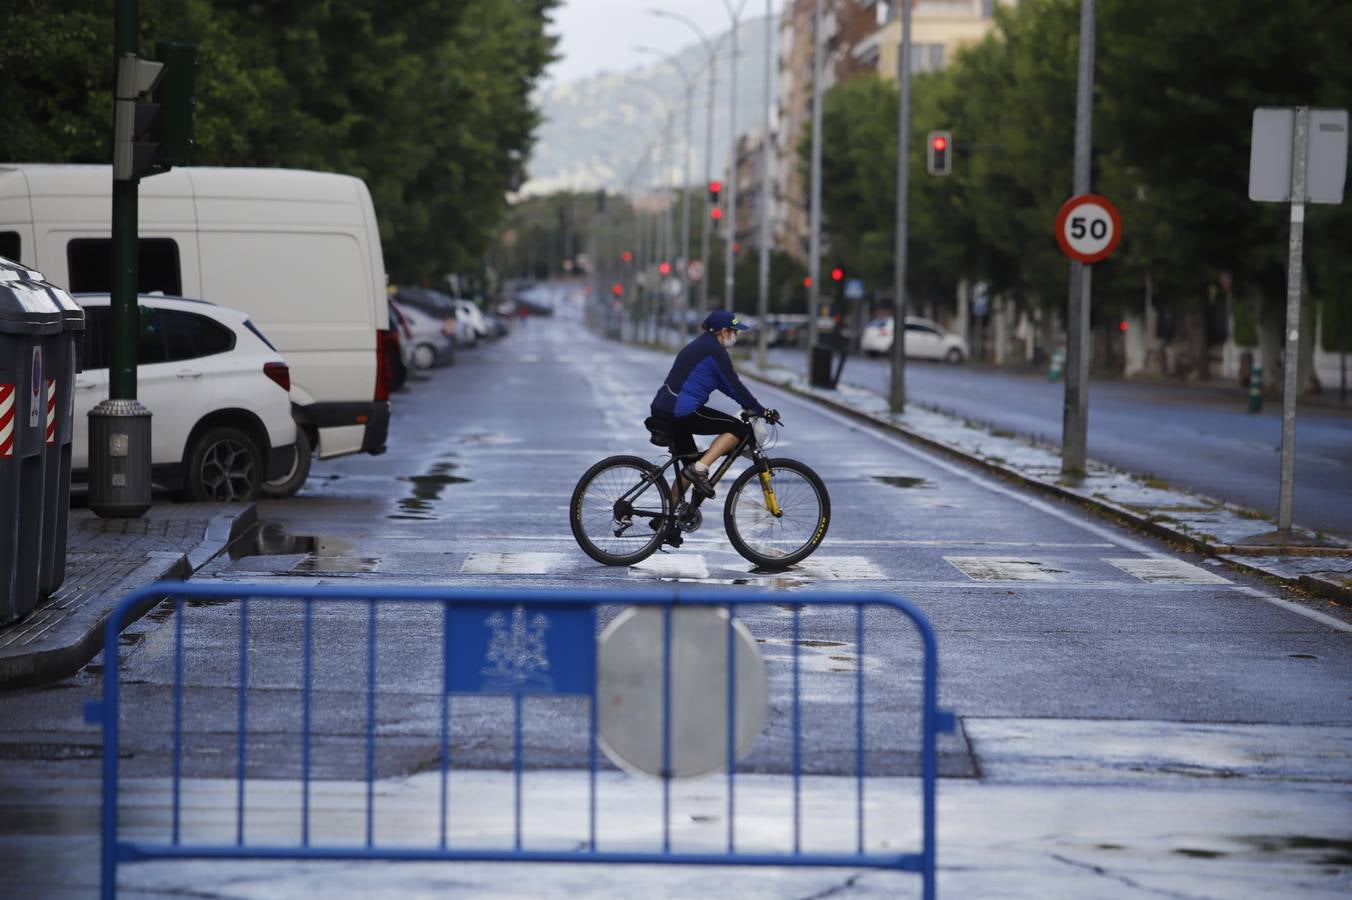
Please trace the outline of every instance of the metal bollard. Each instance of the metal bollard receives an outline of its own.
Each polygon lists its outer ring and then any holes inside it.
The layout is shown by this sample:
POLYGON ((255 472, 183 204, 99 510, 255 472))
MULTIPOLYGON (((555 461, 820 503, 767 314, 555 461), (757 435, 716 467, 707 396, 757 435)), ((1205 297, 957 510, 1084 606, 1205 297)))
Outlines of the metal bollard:
POLYGON ((1248 405, 1248 412, 1254 414, 1262 412, 1263 394, 1263 380, 1262 376, 1263 368, 1261 362, 1254 362, 1250 371, 1248 405))
POLYGON ((1047 377, 1049 381, 1054 382, 1060 380, 1064 371, 1066 356, 1066 352, 1064 348, 1058 348, 1052 355, 1048 372, 1047 377))

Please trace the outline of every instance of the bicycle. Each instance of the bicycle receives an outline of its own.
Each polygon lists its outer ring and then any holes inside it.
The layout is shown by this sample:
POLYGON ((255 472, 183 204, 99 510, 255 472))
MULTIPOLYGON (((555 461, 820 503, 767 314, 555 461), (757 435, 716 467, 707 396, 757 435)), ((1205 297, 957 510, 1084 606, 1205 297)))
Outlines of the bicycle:
MULTIPOLYGON (((746 437, 710 473, 710 485, 716 486, 739 457, 748 456, 753 463, 731 484, 724 506, 724 526, 735 551, 761 569, 776 570, 795 565, 816 550, 824 538, 830 521, 830 499, 822 479, 808 466, 794 459, 767 457, 766 450, 774 444, 764 419, 743 411, 742 419, 752 425, 746 437)), ((678 548, 681 534, 693 532, 701 526, 704 496, 690 485, 690 500, 677 504, 665 474, 668 469, 698 458, 701 454, 680 455, 673 453, 660 465, 635 455, 616 455, 597 462, 579 479, 570 501, 570 523, 576 541, 588 556, 604 565, 632 565, 646 559, 666 543, 678 548), (670 530, 673 520, 680 532, 670 530)), ((653 417, 644 421, 654 445, 671 447, 671 437, 653 417)), ((672 474, 680 478, 679 467, 672 474)))

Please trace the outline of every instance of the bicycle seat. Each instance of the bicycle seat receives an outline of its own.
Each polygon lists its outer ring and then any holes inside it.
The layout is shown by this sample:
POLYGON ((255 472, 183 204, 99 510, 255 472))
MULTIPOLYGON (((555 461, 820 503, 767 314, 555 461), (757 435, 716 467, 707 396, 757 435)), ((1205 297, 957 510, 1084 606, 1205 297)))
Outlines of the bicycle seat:
POLYGON ((644 425, 650 433, 650 443, 662 447, 666 447, 671 445, 671 435, 663 421, 654 416, 650 416, 644 419, 644 425))

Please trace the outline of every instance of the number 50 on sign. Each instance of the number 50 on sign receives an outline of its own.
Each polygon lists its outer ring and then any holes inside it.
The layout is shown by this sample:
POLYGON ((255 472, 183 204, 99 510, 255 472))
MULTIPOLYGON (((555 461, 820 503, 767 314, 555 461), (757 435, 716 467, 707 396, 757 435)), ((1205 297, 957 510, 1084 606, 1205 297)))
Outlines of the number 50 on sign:
POLYGON ((1063 252, 1071 258, 1082 263, 1091 264, 1101 261, 1111 255, 1120 241, 1122 232, 1120 216, 1114 205, 1107 198, 1093 194, 1084 194, 1072 198, 1063 205, 1058 214, 1055 227, 1056 238, 1063 252))

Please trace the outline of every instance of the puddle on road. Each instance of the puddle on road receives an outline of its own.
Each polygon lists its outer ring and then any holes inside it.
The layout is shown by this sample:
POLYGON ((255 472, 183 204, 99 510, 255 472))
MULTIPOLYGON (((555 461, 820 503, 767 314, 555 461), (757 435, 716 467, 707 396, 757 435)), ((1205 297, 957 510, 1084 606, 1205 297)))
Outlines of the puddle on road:
MULTIPOLYGON (((280 523, 265 522, 256 526, 249 535, 231 545, 228 552, 232 562, 253 557, 303 556, 292 566, 275 574, 363 574, 377 571, 380 557, 352 555, 353 544, 335 538, 292 534, 280 523)), ((189 599, 185 604, 191 607, 218 605, 235 601, 226 599, 189 599)), ((166 603, 154 610, 151 615, 161 614, 167 618, 173 611, 173 603, 166 603)))
POLYGON ((895 487, 904 489, 911 488, 931 489, 938 486, 922 477, 890 475, 872 475, 873 480, 895 487))
POLYGON ((468 483, 470 479, 451 474, 458 467, 457 463, 442 459, 433 465, 427 473, 414 476, 399 476, 398 480, 410 483, 412 487, 412 495, 398 500, 398 507, 401 512, 387 515, 386 518, 412 520, 437 520, 443 517, 435 513, 435 505, 441 498, 443 490, 450 485, 468 483))

